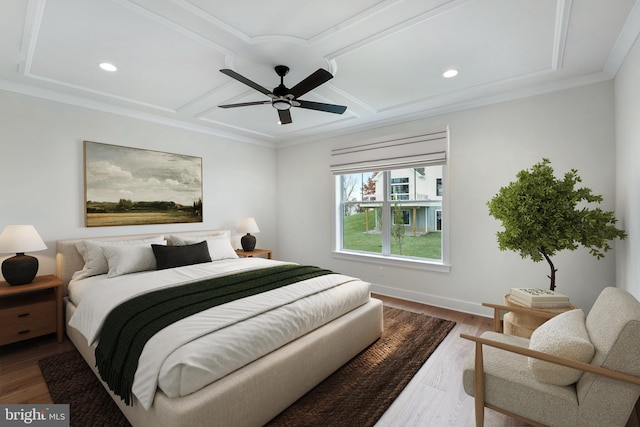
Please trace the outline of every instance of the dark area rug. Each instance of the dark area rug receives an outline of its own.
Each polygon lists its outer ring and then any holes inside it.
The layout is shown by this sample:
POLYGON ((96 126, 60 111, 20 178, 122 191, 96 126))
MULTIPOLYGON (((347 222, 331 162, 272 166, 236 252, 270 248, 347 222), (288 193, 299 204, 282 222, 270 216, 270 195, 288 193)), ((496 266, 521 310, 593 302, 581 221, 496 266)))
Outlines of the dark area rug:
MULTIPOLYGON (((384 306, 384 331, 382 337, 301 398, 270 422, 267 426, 341 426, 358 427, 373 426, 455 325, 454 322, 384 306)), ((112 427, 130 425, 76 350, 38 361, 39 365, 54 403, 70 403, 71 427, 106 426, 112 427)))
POLYGON ((70 427, 127 427, 131 425, 108 394, 80 354, 75 350, 37 361, 54 404, 70 404, 70 427))
POLYGON ((268 424, 269 427, 282 426, 365 427, 374 425, 455 325, 454 322, 384 306, 384 331, 382 337, 293 404, 268 424))

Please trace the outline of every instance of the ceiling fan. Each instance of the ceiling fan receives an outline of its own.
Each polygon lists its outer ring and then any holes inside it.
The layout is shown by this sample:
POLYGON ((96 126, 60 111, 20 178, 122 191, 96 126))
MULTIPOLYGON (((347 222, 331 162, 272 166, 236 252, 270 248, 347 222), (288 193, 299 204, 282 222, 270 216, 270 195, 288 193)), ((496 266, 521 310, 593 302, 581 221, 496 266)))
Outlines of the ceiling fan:
POLYGON ((319 69, 307 77, 290 89, 284 85, 284 77, 289 71, 289 67, 282 65, 276 65, 275 70, 280 79, 280 85, 275 88, 271 91, 230 69, 225 69, 219 70, 224 74, 266 95, 272 99, 268 100, 233 104, 220 105, 219 108, 231 108, 255 105, 270 104, 278 111, 279 119, 279 124, 287 124, 292 123, 290 108, 296 107, 339 114, 345 113, 347 106, 306 101, 297 98, 307 93, 331 79, 334 75, 323 69, 319 69))

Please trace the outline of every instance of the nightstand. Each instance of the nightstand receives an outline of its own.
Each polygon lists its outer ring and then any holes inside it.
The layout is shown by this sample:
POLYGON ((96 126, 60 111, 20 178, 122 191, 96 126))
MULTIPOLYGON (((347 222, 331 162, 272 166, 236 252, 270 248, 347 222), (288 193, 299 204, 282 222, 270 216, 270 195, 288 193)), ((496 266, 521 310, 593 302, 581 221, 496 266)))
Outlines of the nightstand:
POLYGON ((8 344, 51 333, 56 333, 58 342, 62 342, 64 338, 63 306, 62 302, 63 290, 62 281, 53 275, 37 276, 31 284, 11 286, 5 282, 0 282, 0 345, 8 344))
POLYGON ((245 258, 257 256, 262 255, 266 255, 268 259, 272 259, 272 250, 264 249, 255 249, 252 251, 245 251, 240 249, 236 249, 235 251, 238 256, 241 257, 245 258))
POLYGON ((505 307, 514 307, 514 310, 505 313, 503 317, 503 329, 505 334, 517 336, 529 339, 535 329, 536 329, 552 317, 559 314, 575 309, 576 307, 572 304, 566 307, 558 308, 531 308, 514 301, 510 298, 510 294, 506 294, 503 300, 505 307), (543 317, 533 314, 528 314, 531 312, 545 313, 543 317), (517 312, 515 309, 520 309, 517 312))

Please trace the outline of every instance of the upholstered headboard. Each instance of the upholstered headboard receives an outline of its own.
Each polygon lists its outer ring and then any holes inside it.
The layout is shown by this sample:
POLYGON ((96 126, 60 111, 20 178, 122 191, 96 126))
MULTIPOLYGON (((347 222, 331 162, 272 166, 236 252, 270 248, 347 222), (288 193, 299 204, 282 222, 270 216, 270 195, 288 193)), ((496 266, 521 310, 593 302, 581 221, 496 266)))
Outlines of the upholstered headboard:
POLYGON ((83 240, 112 241, 137 240, 151 237, 164 236, 170 245, 170 235, 186 236, 208 236, 225 234, 230 240, 231 236, 230 230, 203 230, 199 231, 158 233, 120 236, 99 237, 76 239, 58 240, 56 246, 56 274, 63 282, 66 294, 66 287, 75 271, 83 270, 84 265, 84 261, 77 249, 76 244, 83 240))

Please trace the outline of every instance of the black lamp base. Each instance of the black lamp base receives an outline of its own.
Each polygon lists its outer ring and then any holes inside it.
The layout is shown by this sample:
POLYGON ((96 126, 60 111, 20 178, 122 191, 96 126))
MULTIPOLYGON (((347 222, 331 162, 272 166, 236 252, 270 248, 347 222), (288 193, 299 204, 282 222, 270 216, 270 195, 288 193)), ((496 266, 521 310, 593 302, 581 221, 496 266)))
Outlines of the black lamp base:
POLYGON ((247 252, 252 252, 255 248, 256 243, 256 239, 255 236, 251 235, 248 233, 242 237, 241 240, 241 245, 244 251, 247 252))
POLYGON ((13 257, 6 259, 2 264, 2 273, 6 281, 11 285, 21 285, 31 283, 37 274, 39 263, 37 258, 20 253, 18 253, 13 257))

